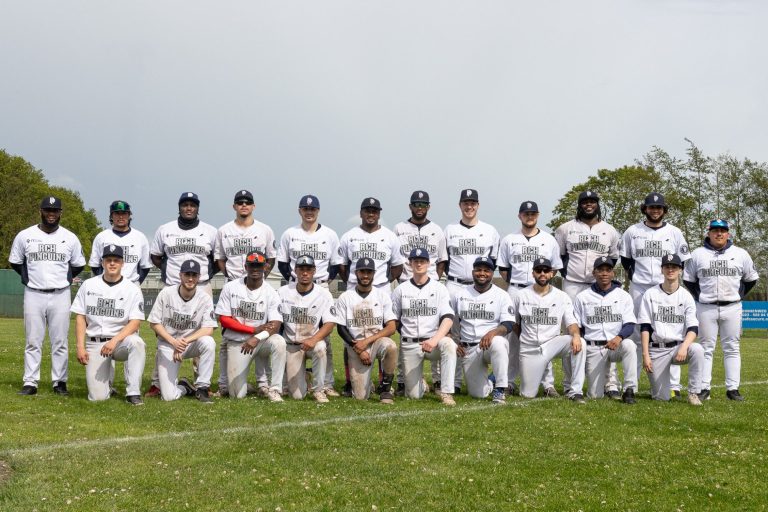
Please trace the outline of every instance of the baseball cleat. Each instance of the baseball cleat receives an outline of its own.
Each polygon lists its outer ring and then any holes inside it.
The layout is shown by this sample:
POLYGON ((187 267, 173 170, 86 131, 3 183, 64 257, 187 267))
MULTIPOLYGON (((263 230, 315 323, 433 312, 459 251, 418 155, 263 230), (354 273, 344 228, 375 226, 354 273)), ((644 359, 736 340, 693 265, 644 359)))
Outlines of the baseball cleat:
POLYGON ((145 394, 144 396, 148 398, 159 397, 161 393, 159 387, 153 384, 148 390, 145 394))
POLYGON ((211 396, 217 398, 225 398, 229 397, 229 395, 228 388, 220 386, 217 391, 212 394, 211 396))
POLYGON ((586 402, 583 395, 579 393, 570 396, 569 399, 574 402, 578 404, 585 404, 586 402))
MULTIPOLYGON (((397 385, 394 395, 398 397, 404 397, 405 395, 405 384, 402 382, 398 382, 397 385)), ((379 394, 381 394, 380 390, 379 389, 379 394)))
POLYGON ((213 402, 209 395, 209 389, 206 387, 198 387, 194 393, 197 400, 203 403, 213 403, 213 402))
POLYGON ((608 397, 614 400, 621 400, 623 399, 623 395, 617 390, 609 390, 604 394, 608 397))
POLYGON ((704 401, 705 400, 710 400, 710 389, 704 389, 698 394, 700 399, 700 400, 704 401))
POLYGON ((270 390, 268 386, 267 386, 261 385, 263 386, 259 386, 256 392, 256 396, 267 398, 270 390))
POLYGON ((670 398, 673 399, 680 399, 681 397, 681 391, 679 390, 671 390, 670 394, 670 398))
POLYGON ((342 391, 342 395, 343 397, 347 397, 349 398, 353 396, 352 391, 351 383, 350 382, 346 382, 344 386, 342 391))
POLYGON ((549 387, 544 390, 544 397, 549 398, 555 398, 560 397, 560 395, 554 387, 549 387))
POLYGON ((455 393, 453 394, 457 395, 461 394, 461 387, 457 386, 456 385, 454 389, 455 393))
POLYGON ((17 392, 18 395, 22 395, 27 396, 35 395, 37 392, 37 387, 30 385, 24 385, 21 390, 17 392))
POLYGON ((506 404, 506 397, 502 389, 494 388, 491 396, 493 404, 502 405, 506 404))
POLYGON ((440 393, 441 385, 441 381, 438 380, 433 382, 433 386, 432 387, 435 394, 439 394, 440 393))
POLYGON ((452 394, 448 393, 443 393, 439 391, 438 390, 438 395, 442 403, 443 404, 447 406, 455 406, 456 404, 452 394))
POLYGON ((624 403, 629 404, 634 404, 636 403, 634 390, 631 388, 627 388, 621 397, 621 399, 624 403))
POLYGON ((389 390, 385 390, 387 391, 382 391, 380 394, 380 403, 385 404, 393 404, 394 402, 394 397, 391 391, 389 390))
POLYGON ((144 403, 142 399, 139 395, 130 395, 126 396, 126 402, 132 405, 136 406, 140 406, 144 405, 144 403))
POLYGON ((741 395, 740 394, 738 389, 733 389, 735 390, 727 390, 726 392, 726 396, 729 400, 738 401, 743 401, 746 399, 741 395))
POLYGON ((340 397, 341 395, 334 388, 330 386, 325 386, 324 391, 327 397, 340 397))
POLYGON ((185 392, 185 396, 194 396, 196 393, 196 387, 192 384, 191 384, 187 378, 181 378, 178 382, 179 385, 184 388, 185 392))
POLYGON ((329 403, 329 400, 324 392, 325 391, 320 390, 318 391, 313 392, 313 396, 316 402, 321 403, 329 403))
POLYGON ((270 402, 277 403, 282 402, 284 401, 280 393, 276 390, 269 390, 267 394, 267 398, 268 398, 270 402))
POLYGON ((53 388, 53 392, 56 394, 63 396, 68 396, 69 394, 67 387, 66 382, 58 382, 53 388))
POLYGON ((694 393, 689 393, 688 396, 688 403, 691 405, 695 406, 699 406, 703 405, 698 395, 694 393))

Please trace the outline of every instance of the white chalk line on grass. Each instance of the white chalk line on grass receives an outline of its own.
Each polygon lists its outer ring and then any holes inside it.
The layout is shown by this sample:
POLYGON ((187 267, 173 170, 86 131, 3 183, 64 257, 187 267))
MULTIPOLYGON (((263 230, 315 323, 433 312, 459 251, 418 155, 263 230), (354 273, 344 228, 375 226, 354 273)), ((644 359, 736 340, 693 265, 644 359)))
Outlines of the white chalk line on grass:
MULTIPOLYGON (((0 457, 19 457, 44 453, 49 451, 118 445, 139 442, 149 442, 167 439, 182 438, 198 436, 208 436, 219 433, 228 434, 253 433, 275 429, 310 427, 315 427, 334 424, 371 421, 394 418, 406 418, 415 416, 449 414, 482 411, 502 407, 488 402, 476 405, 466 405, 458 407, 427 410, 393 411, 383 413, 343 416, 311 420, 293 421, 287 421, 249 427, 233 427, 216 430, 200 430, 158 433, 141 436, 130 436, 89 440, 81 440, 62 443, 54 443, 16 449, 7 450, 0 452, 0 457)), ((524 401, 507 402, 506 407, 523 407, 534 403, 552 400, 543 397, 524 401)), ((741 386, 767 385, 768 381, 743 382, 741 386)), ((712 385, 711 388, 724 388, 724 385, 712 385)))

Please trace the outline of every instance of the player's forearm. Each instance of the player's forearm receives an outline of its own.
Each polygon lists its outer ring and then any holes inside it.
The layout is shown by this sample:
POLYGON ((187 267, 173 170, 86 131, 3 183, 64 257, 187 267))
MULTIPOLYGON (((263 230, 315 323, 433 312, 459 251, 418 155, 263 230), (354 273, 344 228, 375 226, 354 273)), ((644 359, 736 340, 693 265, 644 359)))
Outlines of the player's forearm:
POLYGON ((118 334, 112 337, 118 344, 122 342, 126 337, 137 332, 140 326, 141 320, 133 319, 128 322, 118 333, 118 334))
POLYGON ((580 338, 580 329, 578 325, 579 324, 570 324, 567 328, 567 332, 574 338, 580 338))
POLYGON ((687 349, 695 340, 697 336, 698 332, 698 328, 691 327, 686 333, 685 337, 683 341, 683 347, 687 349))
POLYGON ((173 336, 170 335, 161 323, 150 323, 151 329, 155 332, 158 337, 167 342, 173 346, 175 346, 176 340, 173 336))
POLYGON ((339 269, 338 273, 340 280, 344 282, 348 282, 349 274, 349 267, 346 265, 339 265, 339 269))
POLYGON ((334 323, 324 323, 316 333, 305 341, 313 342, 316 343, 324 339, 329 336, 336 324, 334 323))
POLYGON ((641 331, 641 336, 642 352, 644 357, 649 356, 650 333, 648 330, 641 331))
POLYGON ((445 274, 447 266, 447 261, 441 261, 436 264, 436 272, 439 280, 444 274, 445 274))
POLYGON ((220 315, 219 320, 222 328, 245 334, 255 334, 255 328, 240 322, 233 317, 225 315, 220 315))
POLYGON ((85 337, 87 325, 84 315, 77 314, 75 319, 75 323, 76 343, 79 349, 85 350, 85 337))
POLYGON ((393 321, 387 322, 382 329, 361 341, 365 341, 368 346, 373 344, 380 339, 383 338, 392 336, 396 331, 396 324, 394 320, 393 321))
POLYGON ((447 337, 450 331, 453 324, 453 316, 447 314, 441 321, 437 331, 433 337, 439 340, 445 337, 447 337))
POLYGON ((225 276, 229 277, 228 276, 226 269, 226 259, 217 259, 215 263, 216 263, 217 267, 221 273, 222 272, 225 276))
POLYGON ((390 268, 390 281, 397 281, 401 275, 403 270, 403 265, 398 265, 390 268))

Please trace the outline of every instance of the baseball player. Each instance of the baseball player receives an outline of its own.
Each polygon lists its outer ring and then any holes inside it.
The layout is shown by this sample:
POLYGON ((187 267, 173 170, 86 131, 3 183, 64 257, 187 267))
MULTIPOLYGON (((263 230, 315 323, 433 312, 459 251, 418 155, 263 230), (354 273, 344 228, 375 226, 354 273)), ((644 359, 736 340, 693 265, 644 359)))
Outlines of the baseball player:
POLYGON ((741 248, 735 246, 730 238, 728 221, 721 219, 717 219, 710 222, 707 236, 702 247, 695 249, 690 260, 685 267, 683 280, 685 285, 695 298, 699 330, 699 339, 704 351, 704 362, 702 374, 702 390, 699 398, 706 400, 710 398, 712 362, 716 341, 719 333, 722 346, 725 372, 726 395, 728 399, 739 401, 745 400, 739 392, 741 359, 739 345, 741 332, 742 300, 756 284, 759 277, 749 254, 741 248))
POLYGON ((152 265, 149 254, 149 243, 147 237, 140 231, 131 226, 132 214, 130 205, 126 201, 116 200, 110 204, 109 221, 112 229, 107 229, 99 233, 94 239, 88 263, 94 275, 100 275, 103 270, 101 266, 101 256, 106 245, 119 245, 123 248, 124 256, 124 262, 122 270, 124 276, 135 283, 140 284, 144 281, 152 265))
POLYGON ((568 398, 578 403, 585 403, 582 392, 585 367, 585 355, 582 346, 580 332, 573 310, 572 301, 566 293, 549 284, 555 273, 551 262, 546 258, 539 258, 533 262, 534 284, 519 291, 512 301, 511 310, 513 314, 520 341, 520 372, 521 378, 520 395, 527 398, 535 397, 547 366, 555 357, 561 357, 565 376, 570 385, 566 390, 568 398), (561 335, 561 327, 565 327, 568 334, 561 335))
MULTIPOLYGON (((690 259, 689 247, 680 229, 666 222, 664 218, 668 211, 668 206, 663 195, 652 191, 646 197, 640 209, 646 219, 630 226, 623 235, 620 253, 622 264, 631 280, 629 292, 633 300, 636 315, 639 314, 639 307, 645 291, 662 283, 664 279, 661 269, 661 258, 670 254, 677 254, 683 263, 690 259)), ((642 362, 642 348, 638 326, 632 336, 637 346, 638 376, 642 362)), ((680 383, 679 365, 672 367, 672 389, 679 397, 680 383)))
POLYGON ((246 274, 244 278, 227 282, 222 289, 215 310, 222 328, 222 344, 226 345, 225 360, 219 361, 227 370, 225 377, 220 375, 218 384, 221 396, 226 396, 222 390, 227 390, 228 395, 233 398, 244 398, 247 393, 247 378, 251 362, 258 358, 262 360, 265 366, 268 359, 272 368, 270 386, 266 397, 272 402, 282 402, 281 392, 286 364, 286 341, 279 333, 283 321, 278 310, 280 299, 276 291, 263 281, 268 260, 264 252, 252 251, 246 255, 244 263, 246 274))
POLYGON ((615 280, 614 261, 605 255, 595 260, 593 273, 596 281, 589 289, 579 293, 574 302, 574 315, 580 327, 580 333, 586 346, 586 365, 587 397, 592 398, 603 398, 606 378, 606 369, 609 363, 621 361, 624 372, 624 378, 622 400, 628 404, 634 404, 637 385, 637 357, 635 343, 629 338, 633 332, 636 322, 633 303, 630 295, 621 288, 621 283, 615 280))
POLYGON ((348 290, 341 294, 332 310, 339 335, 345 343, 345 349, 347 353, 353 397, 359 400, 368 400, 372 386, 371 371, 374 360, 378 359, 383 372, 379 390, 381 403, 393 404, 391 388, 397 361, 397 347, 390 337, 395 333, 396 323, 390 295, 387 290, 380 288, 373 288, 372 284, 375 273, 376 265, 371 258, 361 258, 356 262, 355 271, 357 284, 354 289, 348 290))
POLYGON ((109 245, 104 248, 101 264, 104 274, 85 280, 79 289, 70 310, 76 315, 75 319, 78 361, 86 367, 86 380, 89 400, 94 401, 108 400, 111 390, 110 382, 113 361, 123 361, 126 386, 126 401, 133 405, 143 405, 140 388, 145 362, 145 344, 138 334, 139 327, 144 318, 142 293, 140 288, 122 275, 124 250, 118 245, 109 245))
POLYGON ((643 354, 643 365, 650 379, 652 399, 666 401, 670 400, 670 365, 689 364, 688 375, 688 403, 697 406, 703 405, 698 395, 701 391, 702 374, 704 362, 704 349, 700 344, 694 343, 698 332, 698 322, 696 316, 696 307, 692 296, 679 282, 683 264, 678 255, 672 254, 662 257, 661 266, 664 280, 662 284, 648 289, 642 297, 638 318, 641 328, 641 338, 643 354))
POLYGON ((23 385, 18 395, 36 395, 39 382, 43 343, 47 326, 51 347, 51 378, 54 392, 60 395, 67 395, 68 363, 68 344, 70 296, 70 286, 72 279, 82 271, 86 263, 82 251, 81 243, 73 233, 60 225, 62 210, 61 199, 52 196, 42 199, 40 206, 41 222, 19 232, 14 239, 9 256, 9 264, 19 274, 24 285, 24 323, 26 342, 24 357, 24 368, 23 385))
POLYGON ((412 278, 396 287, 392 295, 392 305, 394 314, 398 321, 398 328, 401 337, 400 348, 400 359, 403 363, 404 395, 410 398, 421 399, 426 391, 423 378, 423 360, 439 361, 442 371, 443 379, 437 392, 443 404, 454 407, 454 375, 456 364, 456 343, 448 336, 455 317, 447 290, 443 284, 430 277, 431 256, 427 248, 413 248, 409 254, 409 266, 412 272, 412 278))
MULTIPOLYGON (((315 195, 304 195, 299 202, 298 211, 302 222, 297 226, 289 228, 281 237, 277 253, 277 259, 278 269, 286 281, 296 281, 295 262, 299 256, 305 254, 313 257, 316 267, 314 281, 317 285, 327 288, 329 283, 337 276, 339 267, 344 261, 339 252, 339 239, 335 231, 327 226, 319 223, 320 201, 315 195)), ((333 373, 334 368, 332 346, 330 337, 325 340, 326 344, 326 373, 324 383, 325 387, 324 391, 328 397, 338 397, 339 393, 334 388, 335 381, 333 373)))
MULTIPOLYGON (((533 284, 532 266, 534 261, 541 257, 549 259, 552 263, 554 271, 562 268, 562 264, 559 247, 554 237, 538 228, 539 210, 537 203, 533 201, 525 201, 520 204, 518 217, 521 223, 520 231, 505 236, 500 242, 498 262, 500 275, 507 284, 507 290, 510 298, 514 298, 520 290, 533 284)), ((510 356, 508 372, 509 395, 518 394, 519 391, 515 382, 519 373, 519 340, 514 331, 509 334, 510 348, 510 356)), ((550 363, 543 382, 545 393, 553 396, 557 395, 554 385, 554 377, 550 363)))
POLYGON ((312 256, 302 255, 295 262, 296 282, 281 287, 278 291, 280 299, 279 311, 283 319, 283 331, 287 345, 286 370, 288 393, 295 399, 303 399, 307 393, 307 384, 305 366, 305 359, 310 358, 312 362, 313 398, 319 403, 329 402, 324 390, 324 380, 326 372, 326 339, 335 327, 335 319, 332 311, 333 299, 328 289, 313 284, 316 267, 312 256))
POLYGON ((507 387, 508 343, 506 336, 512 329, 514 318, 510 299, 508 294, 493 284, 492 279, 496 264, 490 257, 481 256, 475 259, 472 270, 473 285, 458 289, 451 299, 451 304, 460 325, 460 339, 457 350, 458 364, 462 366, 469 395, 476 398, 485 398, 491 393, 493 404, 504 404, 506 399, 505 392, 507 387), (487 363, 491 364, 494 379, 489 379, 487 372, 487 363))
POLYGON ((209 396, 210 382, 215 360, 215 343, 212 334, 217 325, 212 299, 208 294, 196 290, 200 275, 200 264, 193 260, 187 260, 181 264, 180 273, 181 284, 176 287, 167 287, 161 290, 156 299, 148 318, 151 328, 157 334, 158 370, 162 400, 171 401, 185 396, 194 396, 203 403, 211 403, 209 396), (182 359, 199 358, 198 375, 194 386, 185 379, 177 380, 182 359))

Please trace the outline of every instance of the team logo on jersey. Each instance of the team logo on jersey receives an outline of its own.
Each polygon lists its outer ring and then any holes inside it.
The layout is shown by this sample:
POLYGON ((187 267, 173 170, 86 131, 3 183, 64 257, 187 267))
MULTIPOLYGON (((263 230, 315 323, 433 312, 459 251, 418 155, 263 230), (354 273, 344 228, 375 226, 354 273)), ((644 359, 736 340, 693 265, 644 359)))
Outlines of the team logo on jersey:
MULTIPOLYGON (((656 312, 653 313, 653 320, 658 322, 665 323, 682 324, 685 320, 685 316, 676 314, 678 309, 674 306, 665 306, 659 305, 656 312)), ((679 304, 678 307, 682 306, 682 304, 679 304)))
POLYGON ((337 311, 335 306, 331 306, 330 309, 330 311, 331 315, 335 316, 337 315, 337 311))
POLYGON ((686 255, 684 254, 688 254, 689 250, 689 248, 687 244, 684 244, 680 246, 680 253, 686 255))

